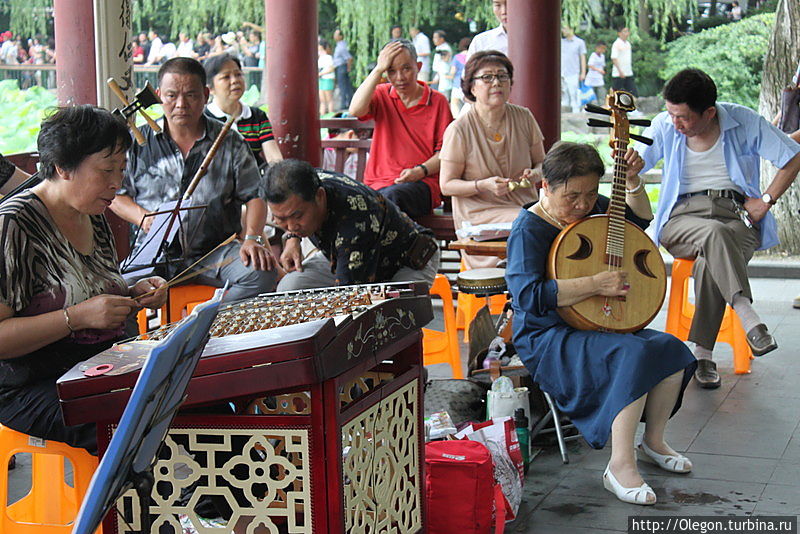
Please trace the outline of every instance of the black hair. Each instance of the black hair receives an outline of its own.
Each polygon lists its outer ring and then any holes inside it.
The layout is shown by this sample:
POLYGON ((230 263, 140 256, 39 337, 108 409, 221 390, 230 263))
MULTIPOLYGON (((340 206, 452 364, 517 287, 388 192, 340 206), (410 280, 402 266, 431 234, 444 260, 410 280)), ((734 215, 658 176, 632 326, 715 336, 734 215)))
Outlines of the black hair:
POLYGON ((205 60, 203 64, 204 69, 208 86, 213 88, 213 79, 220 71, 225 63, 232 60, 239 68, 241 71, 242 66, 239 58, 228 53, 223 54, 212 56, 205 60))
POLYGON ((297 195, 304 201, 309 202, 314 201, 318 190, 321 185, 319 177, 315 169, 307 162, 295 159, 286 159, 271 166, 267 171, 264 183, 264 195, 268 203, 281 204, 293 195, 297 195))
POLYGON ((474 78, 476 73, 487 64, 496 64, 500 65, 506 69, 510 77, 510 83, 513 83, 513 76, 514 70, 513 65, 508 57, 500 51, 494 50, 486 50, 474 53, 469 58, 466 63, 462 77, 461 86, 463 93, 465 99, 470 102, 475 102, 475 98, 472 91, 474 84, 474 78))
POLYGON ((552 147, 545 157, 542 166, 542 172, 545 179, 551 189, 557 188, 565 184, 570 178, 592 174, 596 174, 600 179, 605 173, 605 167, 595 147, 589 144, 584 144, 569 142, 559 142, 552 147))
POLYGON ((110 154, 120 150, 125 151, 131 146, 131 136, 124 121, 105 109, 89 105, 82 105, 59 108, 42 122, 37 141, 40 163, 39 175, 45 179, 54 179, 56 175, 56 167, 66 171, 74 171, 88 156, 105 150, 110 154))
POLYGON ((436 30, 432 33, 434 34, 438 34, 441 38, 446 40, 446 34, 445 30, 439 29, 436 30))
POLYGON ((400 25, 393 25, 390 29, 390 34, 395 29, 400 29, 402 33, 402 26, 400 25))
POLYGON ((189 75, 196 75, 204 87, 207 83, 206 72, 200 62, 193 58, 181 57, 176 57, 168 60, 160 66, 157 75, 158 80, 160 85, 162 79, 165 74, 169 73, 189 75))
POLYGON ((715 105, 717 97, 717 88, 710 76, 700 69, 683 69, 667 82, 663 90, 664 99, 673 104, 686 104, 693 112, 701 114, 706 110, 715 105))

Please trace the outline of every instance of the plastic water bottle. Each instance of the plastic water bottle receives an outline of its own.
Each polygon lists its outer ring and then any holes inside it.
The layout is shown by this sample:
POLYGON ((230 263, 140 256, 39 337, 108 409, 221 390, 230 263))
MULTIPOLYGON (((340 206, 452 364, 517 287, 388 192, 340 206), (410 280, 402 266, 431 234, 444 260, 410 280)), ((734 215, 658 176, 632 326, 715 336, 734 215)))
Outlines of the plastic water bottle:
POLYGON ((517 408, 514 412, 514 421, 516 428, 517 437, 522 454, 524 465, 524 472, 527 474, 530 460, 529 425, 529 420, 525 415, 524 408, 517 408))

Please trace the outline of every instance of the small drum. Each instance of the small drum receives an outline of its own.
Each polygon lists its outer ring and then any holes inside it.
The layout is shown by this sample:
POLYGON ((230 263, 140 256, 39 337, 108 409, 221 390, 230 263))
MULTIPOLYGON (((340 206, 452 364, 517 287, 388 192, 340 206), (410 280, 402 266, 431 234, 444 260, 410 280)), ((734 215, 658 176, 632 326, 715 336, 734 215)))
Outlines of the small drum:
POLYGON ((501 294, 507 292, 507 285, 505 279, 505 270, 500 268, 479 268, 460 272, 457 277, 457 283, 459 291, 465 293, 483 296, 487 296, 501 294))

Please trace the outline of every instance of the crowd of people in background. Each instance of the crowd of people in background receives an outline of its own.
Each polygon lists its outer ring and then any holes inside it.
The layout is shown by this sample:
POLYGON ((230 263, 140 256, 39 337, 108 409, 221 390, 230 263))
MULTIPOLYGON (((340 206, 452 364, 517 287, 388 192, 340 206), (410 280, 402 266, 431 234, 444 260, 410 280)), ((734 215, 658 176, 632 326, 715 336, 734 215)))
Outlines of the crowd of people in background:
MULTIPOLYGON (((55 64, 55 39, 38 36, 26 39, 14 35, 11 31, 7 30, 0 34, 0 64, 7 65, 40 65, 55 64)), ((19 77, 21 89, 27 88, 33 85, 43 85, 50 86, 54 85, 55 80, 54 76, 43 76, 41 71, 22 71, 19 77)))
POLYGON ((169 41, 169 38, 152 29, 147 32, 142 32, 131 42, 132 62, 137 65, 159 65, 174 57, 187 57, 196 59, 201 62, 212 56, 228 54, 238 58, 245 67, 264 67, 265 44, 262 39, 263 27, 245 21, 243 25, 248 30, 230 31, 214 36, 211 32, 201 31, 193 40, 187 32, 179 32, 177 43, 169 41))
MULTIPOLYGON (((226 54, 239 59, 243 67, 265 68, 264 27, 246 21, 241 30, 215 34, 202 30, 194 38, 185 31, 179 32, 175 41, 153 29, 140 32, 129 44, 133 65, 155 68, 174 57, 190 57, 202 62, 211 57, 226 54)), ((448 33, 442 29, 433 30, 430 38, 419 28, 396 25, 391 28, 389 39, 407 38, 414 44, 420 63, 419 78, 446 97, 455 116, 459 113, 464 102, 460 85, 464 66, 471 52, 491 48, 507 52, 507 37, 503 25, 474 36, 461 38, 457 43, 448 41, 448 33)), ((562 104, 577 113, 588 95, 603 103, 606 91, 606 43, 598 42, 588 59, 586 44, 571 28, 564 27, 562 33, 562 104)), ((354 91, 350 75, 354 62, 346 38, 338 28, 329 40, 320 36, 318 65, 319 79, 320 112, 323 116, 347 110, 354 91)), ((40 36, 23 39, 7 30, 0 35, 0 65, 38 65, 55 64, 55 39, 40 36)), ((613 87, 636 92, 631 61, 630 33, 627 28, 619 28, 617 39, 611 47, 611 78, 613 87)), ((22 89, 35 85, 54 86, 54 77, 33 69, 15 74, 22 89)))

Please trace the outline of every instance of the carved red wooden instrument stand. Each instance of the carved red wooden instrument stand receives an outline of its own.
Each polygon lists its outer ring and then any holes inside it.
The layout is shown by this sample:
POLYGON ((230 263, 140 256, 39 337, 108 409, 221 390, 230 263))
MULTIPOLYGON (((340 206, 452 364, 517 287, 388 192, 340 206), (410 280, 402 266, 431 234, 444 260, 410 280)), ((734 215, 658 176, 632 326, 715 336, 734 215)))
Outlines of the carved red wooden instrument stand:
MULTIPOLYGON (((153 532, 166 523, 181 533, 179 518, 200 524, 194 508, 203 495, 221 495, 233 511, 228 527, 251 525, 302 533, 420 532, 424 531, 421 353, 421 327, 433 317, 426 287, 409 283, 266 295, 238 303, 221 312, 211 331, 220 334, 209 342, 189 386, 183 413, 176 418, 155 467, 156 484, 152 496, 153 532), (204 414, 205 407, 226 401, 239 407, 235 415, 204 414), (195 486, 187 504, 180 501, 182 490, 195 486), (260 329, 276 322, 287 326, 260 329), (287 321, 289 314, 300 320, 287 321)), ((137 375, 136 369, 89 378, 79 365, 59 380, 59 391, 66 423, 97 422, 101 453, 107 445, 137 375)), ((126 521, 110 514, 104 523, 104 533, 129 532, 137 529, 138 500, 131 490, 117 504, 126 521)), ((85 362, 84 367, 112 361, 124 371, 126 365, 135 365, 144 340, 125 344, 85 362)))

